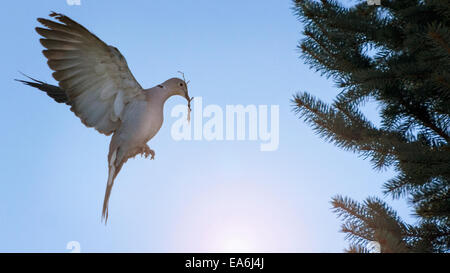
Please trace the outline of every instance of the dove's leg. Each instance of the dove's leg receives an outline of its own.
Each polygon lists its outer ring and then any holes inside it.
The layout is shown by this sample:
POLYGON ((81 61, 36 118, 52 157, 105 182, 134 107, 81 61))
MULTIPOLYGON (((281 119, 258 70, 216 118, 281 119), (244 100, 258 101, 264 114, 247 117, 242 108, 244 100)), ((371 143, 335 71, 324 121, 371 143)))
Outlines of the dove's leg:
POLYGON ((155 156, 155 154, 154 150, 150 149, 148 145, 147 144, 142 148, 141 155, 142 153, 145 157, 146 158, 150 155, 151 155, 151 159, 153 160, 155 156))

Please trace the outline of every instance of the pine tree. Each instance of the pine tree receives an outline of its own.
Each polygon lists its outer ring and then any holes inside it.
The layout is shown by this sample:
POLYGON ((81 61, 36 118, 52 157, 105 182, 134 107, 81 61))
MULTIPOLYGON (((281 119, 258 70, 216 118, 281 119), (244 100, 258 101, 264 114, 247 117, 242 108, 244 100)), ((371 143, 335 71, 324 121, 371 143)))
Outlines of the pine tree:
POLYGON ((405 224, 387 204, 376 198, 368 198, 363 204, 338 196, 333 198, 332 206, 344 222, 342 229, 351 241, 349 252, 367 252, 367 242, 378 241, 382 252, 450 252, 450 20, 450 2, 441 0, 381 0, 381 5, 368 5, 366 0, 346 8, 340 2, 329 0, 316 1, 310 0, 295 0, 294 11, 304 26, 304 36, 299 46, 303 58, 310 66, 335 82, 340 91, 332 103, 327 104, 305 92, 296 94, 293 99, 295 110, 322 138, 346 150, 355 152, 370 160, 376 169, 393 167, 398 174, 383 185, 385 194, 394 198, 407 198, 418 220, 414 225, 405 224), (381 124, 377 126, 365 117, 361 109, 368 100, 376 102, 380 110, 381 124))

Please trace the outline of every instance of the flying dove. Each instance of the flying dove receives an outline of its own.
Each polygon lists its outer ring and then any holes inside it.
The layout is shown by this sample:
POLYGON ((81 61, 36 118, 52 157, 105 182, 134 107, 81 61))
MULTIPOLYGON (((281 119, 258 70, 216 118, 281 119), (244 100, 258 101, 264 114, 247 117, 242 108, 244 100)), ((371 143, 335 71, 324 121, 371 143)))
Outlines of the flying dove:
POLYGON ((128 159, 140 154, 154 159, 155 153, 146 143, 156 135, 163 123, 163 108, 166 100, 172 96, 177 95, 184 97, 188 102, 189 112, 191 99, 188 94, 187 84, 184 79, 172 78, 154 87, 147 89, 143 89, 131 73, 125 59, 117 48, 108 45, 81 25, 64 15, 53 12, 49 15, 60 22, 40 18, 36 20, 47 28, 36 27, 36 32, 44 37, 39 41, 46 49, 42 52, 48 60, 48 66, 55 71, 52 75, 58 82, 59 86, 51 85, 27 76, 31 81, 18 80, 23 83, 39 89, 45 92, 58 103, 64 103, 70 106, 70 110, 88 127, 93 127, 99 132, 107 136, 112 135, 109 148, 108 161, 109 172, 103 206, 102 217, 106 224, 108 217, 108 207, 109 199, 114 182, 123 165, 128 159))

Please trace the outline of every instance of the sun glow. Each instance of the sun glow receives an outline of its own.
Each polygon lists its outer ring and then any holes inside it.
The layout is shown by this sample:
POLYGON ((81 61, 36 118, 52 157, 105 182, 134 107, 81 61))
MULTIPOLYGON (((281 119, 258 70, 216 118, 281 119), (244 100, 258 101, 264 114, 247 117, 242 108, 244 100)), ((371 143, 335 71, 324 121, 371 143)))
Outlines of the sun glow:
POLYGON ((276 189, 265 188, 260 184, 256 187, 250 183, 230 184, 219 184, 209 191, 200 192, 199 196, 192 195, 192 203, 183 208, 181 223, 174 230, 174 245, 178 251, 197 252, 280 252, 299 251, 301 245, 305 245, 303 230, 302 226, 298 219, 302 216, 282 200, 277 198, 276 189))
POLYGON ((225 238, 223 245, 223 251, 226 252, 250 252, 252 248, 250 243, 246 240, 246 238, 236 238, 230 237, 232 238, 225 238))

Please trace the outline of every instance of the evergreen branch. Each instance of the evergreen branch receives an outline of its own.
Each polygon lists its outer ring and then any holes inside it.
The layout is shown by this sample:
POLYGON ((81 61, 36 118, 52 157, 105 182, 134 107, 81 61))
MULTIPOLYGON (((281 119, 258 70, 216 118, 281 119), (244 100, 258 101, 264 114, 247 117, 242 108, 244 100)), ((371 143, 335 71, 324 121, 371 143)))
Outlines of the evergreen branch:
POLYGON ((330 106, 306 93, 299 93, 294 96, 294 110, 319 136, 341 148, 359 153, 365 158, 369 157, 377 169, 393 164, 398 175, 384 184, 384 193, 397 198, 406 196, 420 221, 416 226, 406 225, 392 209, 379 199, 369 198, 362 204, 340 197, 332 198, 333 210, 344 222, 342 230, 351 242, 348 252, 365 252, 368 239, 380 242, 382 252, 450 252, 450 84, 448 80, 450 76, 450 6, 444 1, 386 0, 381 7, 370 7, 363 1, 349 8, 345 8, 335 1, 296 0, 294 9, 297 16, 304 24, 304 38, 299 46, 302 50, 302 56, 311 67, 335 81, 342 90, 330 106), (380 107, 381 126, 377 128, 359 109, 367 99, 373 99, 380 107))

